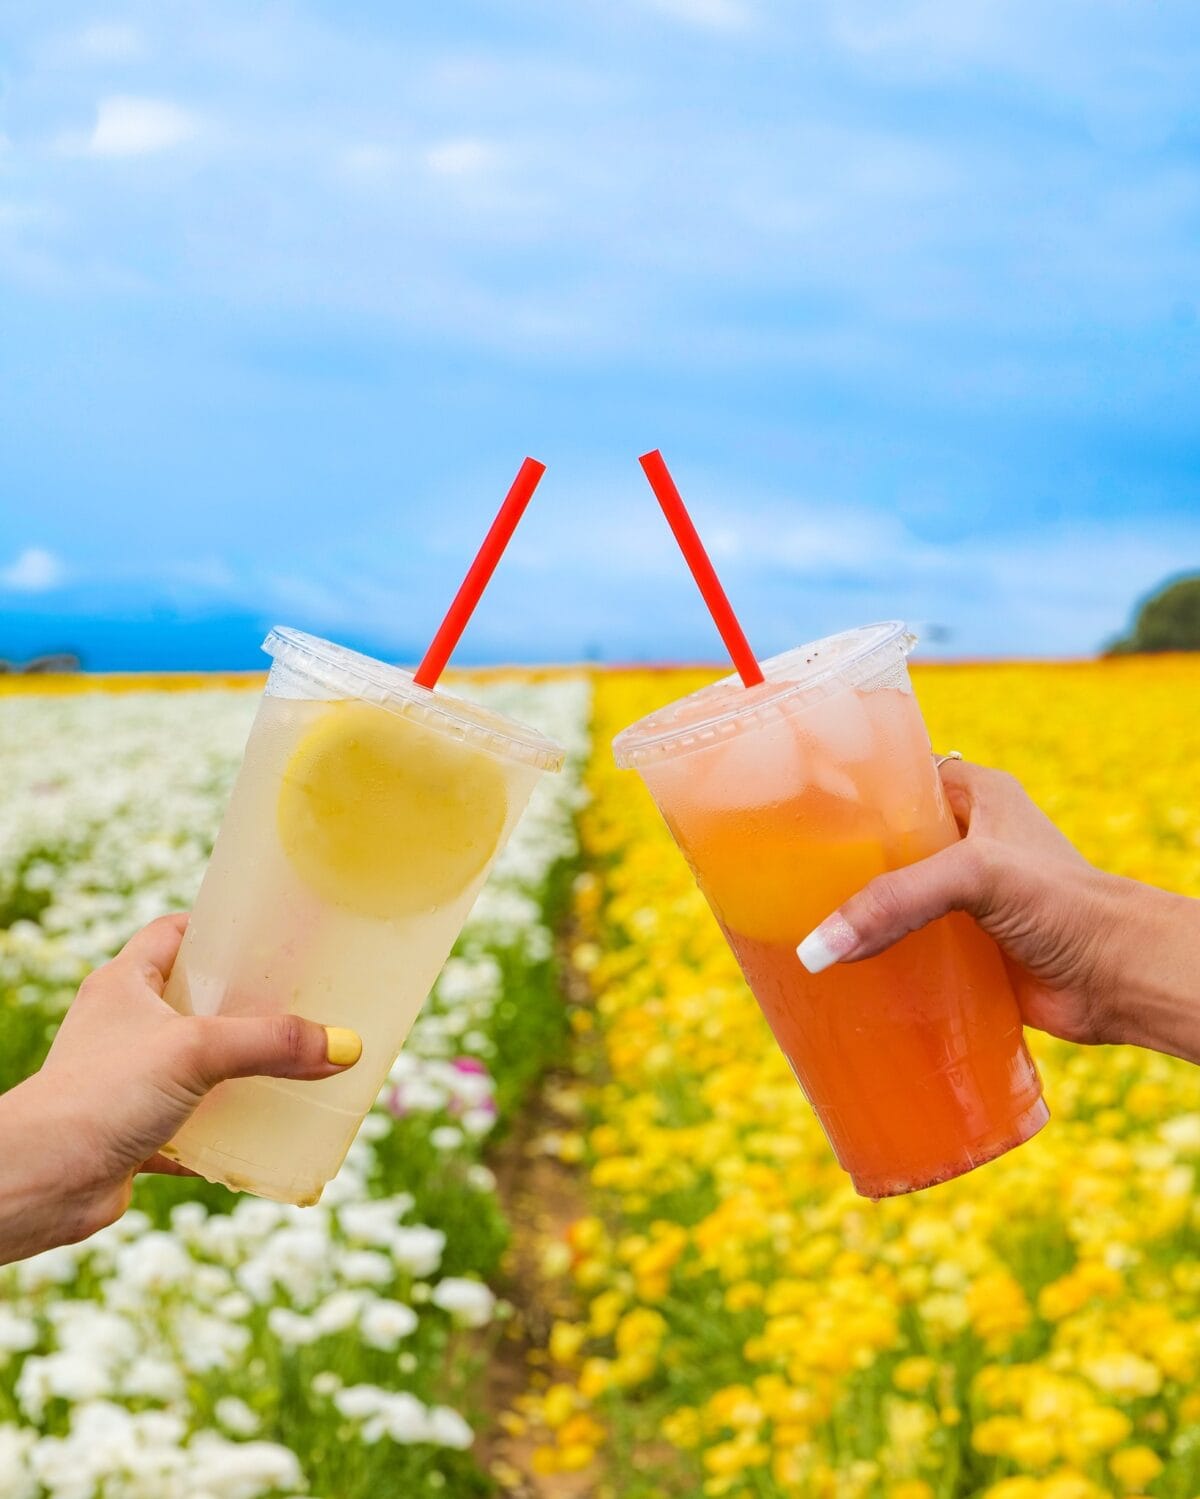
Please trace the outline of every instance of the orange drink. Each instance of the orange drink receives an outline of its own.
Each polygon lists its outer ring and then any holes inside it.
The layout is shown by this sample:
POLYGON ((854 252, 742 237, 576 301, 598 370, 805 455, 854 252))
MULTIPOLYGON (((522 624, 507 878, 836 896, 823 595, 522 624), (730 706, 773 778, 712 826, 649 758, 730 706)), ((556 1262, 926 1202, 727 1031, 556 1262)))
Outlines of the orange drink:
POLYGON ((765 681, 748 689, 733 677, 672 704, 627 730, 615 742, 618 764, 637 767, 689 863, 781 1047, 855 1189, 872 1199, 923 1188, 970 1170, 1030 1138, 1049 1118, 1038 1075, 1024 1043, 1018 1007, 999 951, 965 914, 948 915, 875 958, 809 975, 795 953, 800 939, 872 877, 944 849, 961 835, 945 800, 905 661, 914 639, 897 623, 845 632, 762 663, 765 681))

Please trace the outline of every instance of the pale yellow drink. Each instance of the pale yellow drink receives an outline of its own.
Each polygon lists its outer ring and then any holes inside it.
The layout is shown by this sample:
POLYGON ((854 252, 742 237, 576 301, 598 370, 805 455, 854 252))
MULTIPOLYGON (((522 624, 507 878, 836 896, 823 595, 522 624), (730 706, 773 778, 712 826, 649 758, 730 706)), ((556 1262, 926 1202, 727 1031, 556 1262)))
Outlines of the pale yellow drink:
POLYGON ((409 673, 293 630, 274 630, 264 644, 275 663, 165 997, 182 1013, 236 1015, 289 1012, 361 1034, 362 1060, 342 1075, 315 1083, 262 1078, 228 1081, 214 1090, 164 1152, 212 1181, 289 1203, 312 1204, 339 1167, 445 961, 495 858, 518 820, 541 772, 561 766, 562 751, 534 731, 451 695, 418 687, 409 673))

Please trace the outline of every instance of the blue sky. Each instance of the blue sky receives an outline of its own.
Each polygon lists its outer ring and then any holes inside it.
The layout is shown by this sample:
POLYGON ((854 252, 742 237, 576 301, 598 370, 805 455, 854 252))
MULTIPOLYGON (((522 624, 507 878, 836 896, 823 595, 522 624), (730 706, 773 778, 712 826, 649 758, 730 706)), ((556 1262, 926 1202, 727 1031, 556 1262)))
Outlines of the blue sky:
POLYGON ((224 617, 216 653, 252 652, 259 622, 278 619, 403 655, 427 638, 521 458, 530 452, 551 466, 522 532, 463 645, 466 658, 713 657, 714 638, 634 459, 662 446, 761 654, 873 617, 939 625, 933 651, 954 655, 1086 653, 1125 624, 1133 600, 1169 573, 1200 566, 1200 30, 1187 0, 806 0, 467 0, 451 7, 188 0, 88 5, 5 0, 0 53, 0 654, 67 642, 62 633, 174 642, 179 619, 224 617))

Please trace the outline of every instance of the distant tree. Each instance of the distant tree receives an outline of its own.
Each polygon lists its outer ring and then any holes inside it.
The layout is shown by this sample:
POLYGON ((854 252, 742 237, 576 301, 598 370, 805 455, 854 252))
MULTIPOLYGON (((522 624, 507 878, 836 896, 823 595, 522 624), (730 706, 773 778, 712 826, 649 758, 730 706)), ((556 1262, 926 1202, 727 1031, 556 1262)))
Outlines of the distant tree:
POLYGON ((1178 578, 1168 582, 1139 605, 1130 634, 1111 644, 1109 654, 1162 652, 1167 651, 1200 651, 1200 573, 1178 578))

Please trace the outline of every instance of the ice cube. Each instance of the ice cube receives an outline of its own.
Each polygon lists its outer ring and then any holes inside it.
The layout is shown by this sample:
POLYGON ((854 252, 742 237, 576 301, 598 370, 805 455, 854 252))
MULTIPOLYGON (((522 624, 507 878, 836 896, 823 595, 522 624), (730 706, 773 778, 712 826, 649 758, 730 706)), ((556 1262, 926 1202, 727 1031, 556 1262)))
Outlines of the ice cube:
POLYGON ((913 696, 894 689, 881 689, 863 696, 864 707, 872 723, 879 756, 878 767, 873 776, 874 796, 890 828, 896 831, 907 831, 937 819, 938 807, 936 776, 928 735, 913 696))
POLYGON ((713 811, 740 810, 771 805, 797 796, 807 782, 806 755, 793 721, 780 716, 760 727, 752 724, 691 754, 647 765, 644 775, 651 792, 666 809, 684 806, 713 811))
POLYGON ((872 720, 864 701, 864 695, 854 690, 846 690, 824 699, 802 713, 797 720, 806 736, 810 737, 829 760, 837 764, 855 764, 869 759, 876 752, 877 746, 872 720))

